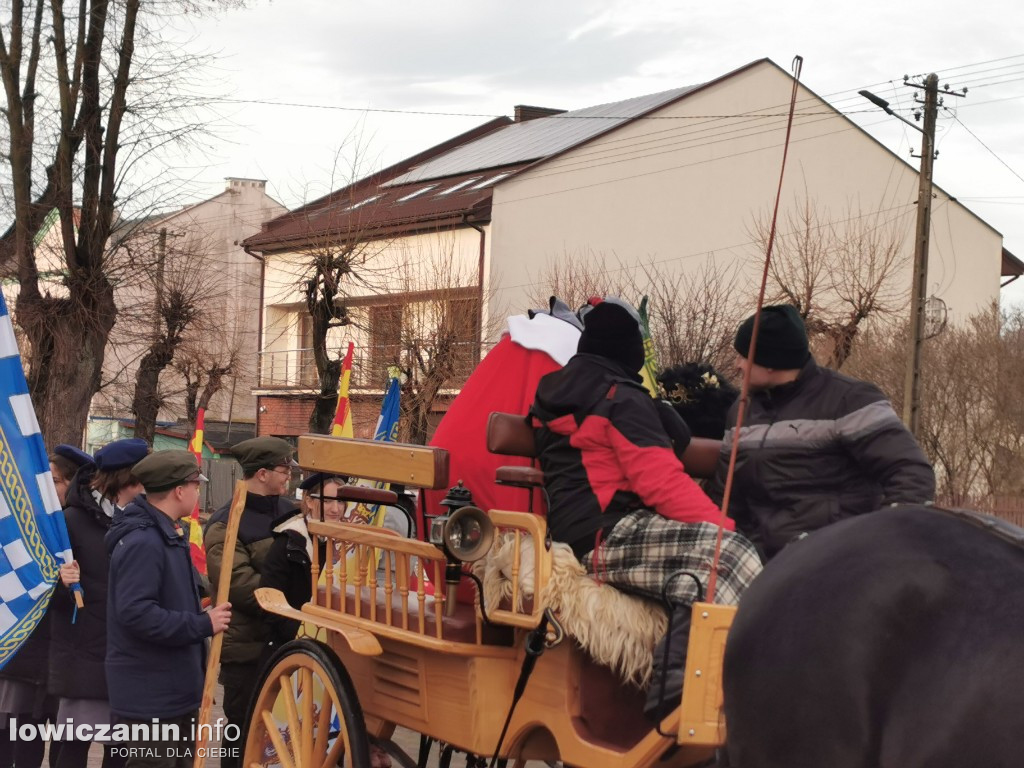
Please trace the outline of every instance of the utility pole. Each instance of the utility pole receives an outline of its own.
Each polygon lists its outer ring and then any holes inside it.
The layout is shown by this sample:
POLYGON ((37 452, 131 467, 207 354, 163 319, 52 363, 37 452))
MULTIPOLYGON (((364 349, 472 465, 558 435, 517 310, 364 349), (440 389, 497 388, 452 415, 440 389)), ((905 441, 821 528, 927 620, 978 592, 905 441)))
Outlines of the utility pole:
MULTIPOLYGON (((904 75, 904 83, 909 86, 923 89, 925 93, 923 109, 923 128, 894 112, 887 101, 865 90, 858 92, 890 115, 896 117, 922 133, 922 147, 920 156, 919 189, 911 297, 910 328, 904 390, 903 421, 916 438, 919 432, 921 350, 924 338, 931 209, 933 182, 933 164, 935 157, 935 136, 938 108, 944 104, 940 96, 938 75, 932 73, 926 77, 923 86, 912 82, 904 75)), ((967 88, 955 93, 946 84, 942 91, 943 96, 966 96, 967 88)), ((921 118, 922 114, 915 112, 915 118, 921 118)))
POLYGON ((164 286, 164 275, 167 240, 167 227, 162 227, 159 231, 157 249, 157 257, 155 281, 155 309, 153 323, 154 338, 159 337, 162 323, 162 305, 164 286))
POLYGON ((919 432, 920 380, 920 366, 924 329, 924 310, 927 297, 927 280, 933 176, 935 134, 938 105, 938 76, 934 73, 927 76, 924 86, 925 95, 923 114, 922 145, 920 157, 919 190, 911 299, 909 345, 904 389, 903 420, 908 429, 917 437, 919 432))

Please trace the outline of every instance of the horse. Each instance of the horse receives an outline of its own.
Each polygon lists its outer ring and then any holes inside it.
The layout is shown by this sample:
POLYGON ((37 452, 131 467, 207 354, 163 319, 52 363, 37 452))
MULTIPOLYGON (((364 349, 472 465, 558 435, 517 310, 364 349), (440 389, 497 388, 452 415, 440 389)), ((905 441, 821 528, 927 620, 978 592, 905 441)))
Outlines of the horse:
POLYGON ((979 514, 906 504, 835 523, 787 546, 744 593, 727 641, 723 674, 724 707, 727 726, 727 764, 733 768, 947 768, 1017 766, 1024 764, 1024 571, 1024 530, 979 514))

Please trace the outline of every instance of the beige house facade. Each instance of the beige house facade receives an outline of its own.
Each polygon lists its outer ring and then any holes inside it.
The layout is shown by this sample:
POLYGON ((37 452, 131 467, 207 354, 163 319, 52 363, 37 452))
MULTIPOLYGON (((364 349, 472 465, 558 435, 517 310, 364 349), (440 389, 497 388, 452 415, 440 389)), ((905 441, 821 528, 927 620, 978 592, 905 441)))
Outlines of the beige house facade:
MULTIPOLYGON (((724 269, 735 268, 736 284, 728 287, 732 300, 751 309, 764 255, 756 230, 768 219, 778 183, 792 78, 766 58, 703 84, 569 112, 535 107, 516 107, 515 117, 497 119, 268 223, 245 243, 264 267, 257 427, 260 434, 301 434, 316 385, 301 285, 316 248, 358 241, 374 253, 372 274, 342 289, 351 324, 332 331, 327 347, 341 355, 349 340, 357 344, 355 385, 370 394, 379 390, 371 358, 391 355, 394 339, 382 336, 383 319, 405 312, 446 283, 461 290, 477 318, 473 328, 484 344, 497 338, 506 315, 524 312, 548 289, 550 272, 571 260, 573 269, 585 268, 588 254, 640 275, 644 264, 656 264, 663 274, 694 276, 710 259, 724 269)), ((918 171, 804 86, 800 87, 783 192, 780 222, 811 205, 820 223, 841 237, 846 230, 889 232, 901 251, 890 279, 908 298, 918 191, 918 171)), ((1000 283, 1024 272, 1024 265, 1004 248, 1001 234, 939 187, 934 190, 928 294, 942 302, 955 323, 998 301, 1000 283)))
MULTIPOLYGON (((741 263, 749 282, 736 293, 741 297, 758 277, 763 251, 751 235, 757 221, 767 218, 777 190, 792 79, 788 73, 766 59, 693 90, 645 116, 528 167, 494 187, 492 234, 487 267, 487 283, 513 307, 522 307, 532 285, 551 263, 570 253, 605 253, 626 264, 651 259, 670 269, 691 270, 712 255, 720 264, 741 263)), ((806 88, 800 88, 782 195, 782 214, 809 200, 836 221, 860 216, 874 225, 900 229, 907 257, 893 281, 909 288, 918 192, 918 171, 806 88)), ((934 188, 928 294, 943 299, 953 318, 963 319, 998 300, 1003 260, 1002 235, 939 187, 934 188)))

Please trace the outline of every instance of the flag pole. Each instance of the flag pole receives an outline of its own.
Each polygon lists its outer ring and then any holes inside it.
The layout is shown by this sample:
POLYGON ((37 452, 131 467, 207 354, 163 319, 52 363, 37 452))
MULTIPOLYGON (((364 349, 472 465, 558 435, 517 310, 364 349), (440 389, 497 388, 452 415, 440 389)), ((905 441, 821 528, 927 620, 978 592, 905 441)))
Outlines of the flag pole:
MULTIPOLYGON (((193 768, 205 768, 207 739, 211 729, 205 729, 200 726, 209 721, 220 662, 220 658, 225 632, 220 632, 213 636, 210 648, 198 722, 199 724, 193 768)), ((247 487, 245 481, 239 480, 236 484, 226 526, 226 532, 216 596, 217 601, 224 602, 229 593, 233 562, 239 524, 244 509, 247 493, 247 487)), ((239 746, 244 750, 244 744, 239 746)), ((243 732, 247 729, 240 727, 243 732)))

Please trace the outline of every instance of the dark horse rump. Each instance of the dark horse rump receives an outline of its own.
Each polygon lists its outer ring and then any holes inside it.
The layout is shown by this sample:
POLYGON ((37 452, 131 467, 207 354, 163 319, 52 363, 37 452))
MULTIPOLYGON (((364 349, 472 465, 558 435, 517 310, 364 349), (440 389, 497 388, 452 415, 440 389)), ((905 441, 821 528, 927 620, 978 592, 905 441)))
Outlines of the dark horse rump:
POLYGON ((739 768, 988 768, 1024 766, 1024 551, 1017 544, 956 516, 923 506, 904 506, 837 523, 785 548, 744 594, 727 643, 723 681, 730 764, 739 768))

